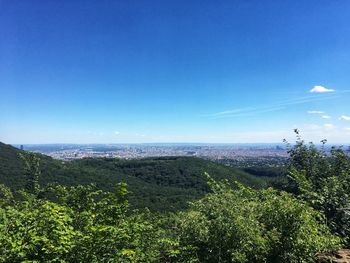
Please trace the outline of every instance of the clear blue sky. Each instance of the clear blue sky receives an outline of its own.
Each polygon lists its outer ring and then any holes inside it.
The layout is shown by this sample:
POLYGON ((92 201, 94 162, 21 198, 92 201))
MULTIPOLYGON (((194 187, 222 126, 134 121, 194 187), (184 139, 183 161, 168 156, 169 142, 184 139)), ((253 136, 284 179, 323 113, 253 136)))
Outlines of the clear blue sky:
POLYGON ((307 140, 318 141, 325 137, 334 143, 349 143, 350 137, 350 1, 250 1, 246 0, 238 1, 163 1, 107 1, 1 0, 0 6, 0 141, 7 143, 115 143, 140 142, 279 142, 284 138, 293 138, 292 128, 299 128, 307 140))

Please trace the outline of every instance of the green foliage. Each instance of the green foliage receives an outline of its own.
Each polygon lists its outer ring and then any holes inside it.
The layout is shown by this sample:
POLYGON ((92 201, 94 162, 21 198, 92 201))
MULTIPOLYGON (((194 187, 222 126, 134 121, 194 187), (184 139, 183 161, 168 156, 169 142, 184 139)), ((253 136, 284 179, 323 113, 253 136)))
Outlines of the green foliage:
POLYGON ((76 234, 71 226, 72 218, 72 212, 69 208, 53 203, 46 201, 40 201, 36 200, 34 203, 22 202, 14 206, 9 206, 0 209, 0 262, 22 262, 28 260, 43 262, 58 262, 68 254, 74 245, 73 240, 76 234))
MULTIPOLYGON (((172 254, 176 253, 176 244, 165 235, 165 231, 152 219, 146 214, 129 211, 127 198, 128 194, 126 183, 118 183, 115 187, 113 192, 107 192, 97 189, 95 185, 77 186, 68 187, 56 184, 50 185, 45 188, 31 187, 21 192, 21 199, 14 201, 8 188, 1 186, 0 193, 3 198, 0 209, 0 262, 22 262, 26 261, 37 262, 157 262, 162 258, 171 258, 172 254), (36 189, 34 194, 32 189, 36 189)), ((34 175, 37 174, 37 160, 27 156, 26 162, 29 182, 33 182, 34 175)))
POLYGON ((0 184, 0 207, 2 207, 8 205, 9 205, 14 202, 14 199, 12 191, 9 188, 2 184, 0 184))
MULTIPOLYGON (((141 212, 130 209, 128 201, 131 195, 125 183, 116 182, 113 189, 105 192, 99 184, 69 185, 54 183, 38 185, 42 178, 41 169, 53 166, 41 166, 37 155, 24 155, 24 182, 25 190, 19 190, 14 192, 0 183, 0 262, 277 262, 313 262, 317 253, 330 251, 339 247, 340 239, 330 233, 323 214, 309 206, 310 203, 320 210, 319 193, 307 195, 314 187, 305 175, 293 181, 301 198, 297 198, 290 194, 272 189, 256 190, 234 181, 234 189, 230 186, 235 176, 228 177, 224 174, 219 173, 220 182, 206 173, 201 179, 208 184, 202 194, 211 191, 204 198, 193 202, 188 210, 175 213, 153 213, 146 209, 141 212)), ((103 159, 88 159, 68 165, 62 164, 57 165, 65 171, 81 173, 83 171, 94 174, 103 171, 108 173, 121 168, 127 174, 143 171, 137 177, 149 180, 150 185, 164 184, 167 188, 157 188, 156 191, 171 189, 172 179, 186 190, 194 186, 201 187, 201 181, 192 173, 198 168, 192 167, 187 170, 181 166, 183 161, 186 165, 194 164, 192 159, 161 159, 150 159, 133 162, 103 159), (180 171, 181 176, 170 178, 170 174, 163 172, 164 162, 178 168, 170 171, 180 171), (160 177, 165 176, 163 180, 155 176, 157 169, 160 177), (150 172, 144 171, 150 164, 150 172)), ((331 186, 338 190, 343 189, 336 179, 333 184, 327 186, 332 201, 338 201, 338 196, 332 193, 331 186)), ((344 156, 337 152, 340 156, 333 160, 338 168, 348 161, 344 156)), ((213 166, 220 170, 225 168, 203 160, 203 168, 213 166)), ((346 175, 342 168, 339 173, 346 175)), ((299 167, 296 162, 294 172, 299 167)), ((321 171, 319 167, 314 176, 321 171)))
POLYGON ((98 190, 93 186, 86 186, 68 187, 56 185, 42 191, 41 199, 32 199, 16 202, 15 206, 3 206, 0 210, 0 262, 20 262, 25 261, 48 262, 157 262, 162 258, 168 258, 176 252, 176 243, 167 237, 164 230, 159 227, 149 215, 136 212, 128 212, 127 192, 126 185, 122 183, 116 186, 116 190, 112 193, 98 190), (48 194, 55 197, 55 202, 49 201, 44 198, 48 194))
POLYGON ((280 193, 272 189, 256 191, 237 183, 235 190, 230 189, 227 183, 217 183, 212 180, 214 184, 214 193, 208 195, 204 198, 193 203, 190 212, 181 212, 178 226, 180 243, 184 249, 182 254, 184 262, 188 261, 199 262, 313 262, 317 252, 331 250, 337 247, 340 243, 338 238, 330 234, 326 225, 322 223, 322 216, 317 212, 295 198, 290 194, 284 192, 280 193))
MULTIPOLYGON (((289 149, 290 159, 289 176, 291 187, 296 195, 301 199, 305 201, 317 210, 322 212, 325 216, 328 224, 331 230, 346 239, 350 236, 350 159, 342 149, 333 147, 329 153, 324 150, 325 145, 320 149, 313 144, 306 144, 301 138, 298 131, 296 129, 297 139, 295 146, 289 149)), ((326 143, 323 140, 323 145, 326 143)))
POLYGON ((238 181, 253 187, 261 187, 265 185, 264 181, 241 170, 219 164, 206 160, 190 157, 176 157, 150 158, 138 160, 128 160, 97 158, 89 158, 68 162, 62 162, 40 154, 30 154, 5 144, 0 143, 0 181, 13 190, 17 190, 32 186, 37 177, 37 172, 41 172, 38 180, 41 187, 45 187, 49 184, 57 183, 61 185, 72 186, 95 184, 102 191, 113 191, 116 184, 123 181, 128 184, 130 207, 138 209, 148 208, 152 211, 175 211, 188 208, 188 201, 199 199, 210 191, 203 174, 205 172, 212 174, 216 180, 227 179, 231 181, 238 181), (31 160, 26 161, 33 170, 30 174, 34 176, 33 180, 28 182, 26 173, 28 167, 19 157, 19 153, 25 156, 29 155, 31 160), (35 170, 37 159, 40 159, 40 170, 35 170))
POLYGON ((35 195, 39 193, 40 189, 39 182, 40 172, 41 174, 40 167, 40 160, 38 156, 33 153, 27 152, 23 153, 18 154, 23 161, 24 163, 24 169, 25 179, 26 181, 25 188, 27 192, 35 195))

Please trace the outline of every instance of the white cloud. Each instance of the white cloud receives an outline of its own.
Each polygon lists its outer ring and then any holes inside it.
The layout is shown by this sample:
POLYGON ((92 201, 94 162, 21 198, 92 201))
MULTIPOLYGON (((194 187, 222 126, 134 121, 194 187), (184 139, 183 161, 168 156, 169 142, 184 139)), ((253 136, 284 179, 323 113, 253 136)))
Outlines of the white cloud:
POLYGON ((343 115, 339 117, 339 121, 340 120, 350 121, 350 116, 343 115))
POLYGON ((115 131, 114 133, 115 135, 119 135, 121 133, 119 131, 115 131))
POLYGON ((310 93, 324 93, 335 92, 335 90, 333 89, 329 89, 322 86, 317 85, 313 87, 310 91, 310 93))
POLYGON ((343 129, 347 130, 346 131, 350 132, 350 127, 347 127, 343 129))
POLYGON ((308 111, 307 113, 312 114, 322 114, 325 112, 316 110, 310 110, 312 111, 308 111))
POLYGON ((330 130, 335 128, 337 127, 332 124, 328 123, 326 124, 324 124, 324 128, 328 130, 330 130))
POLYGON ((321 118, 326 119, 330 119, 332 117, 327 115, 322 115, 321 118))
POLYGON ((317 130, 321 129, 321 126, 320 126, 316 124, 306 124, 305 127, 306 130, 317 130))

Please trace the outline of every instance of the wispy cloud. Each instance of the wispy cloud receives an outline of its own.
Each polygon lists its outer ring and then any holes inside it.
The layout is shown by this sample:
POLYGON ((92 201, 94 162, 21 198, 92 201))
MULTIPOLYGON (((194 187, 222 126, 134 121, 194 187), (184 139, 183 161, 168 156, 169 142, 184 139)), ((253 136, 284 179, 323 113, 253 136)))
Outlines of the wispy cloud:
POLYGON ((350 116, 343 115, 339 117, 339 121, 340 120, 350 121, 350 116))
MULTIPOLYGON (((310 96, 303 97, 282 101, 275 104, 269 105, 264 105, 257 107, 251 107, 241 108, 224 111, 219 112, 205 115, 201 115, 212 119, 229 118, 236 117, 251 116, 257 114, 276 111, 284 110, 289 106, 308 103, 310 102, 326 100, 337 98, 338 96, 333 95, 333 96, 325 95, 320 97, 310 96)), ((322 114, 323 112, 317 111, 317 114, 322 114)), ((316 110, 312 113, 316 114, 316 110)))
POLYGON ((322 86, 317 85, 313 87, 310 91, 310 93, 326 93, 335 92, 335 90, 334 89, 330 89, 326 88, 323 86, 322 86))
POLYGON ((316 124, 306 124, 305 127, 306 130, 318 130, 322 128, 320 125, 316 124))
POLYGON ((346 128, 343 129, 347 131, 350 132, 350 127, 346 127, 346 128))
POLYGON ((114 133, 115 135, 119 135, 121 133, 119 131, 115 131, 114 133))
POLYGON ((328 124, 324 124, 324 128, 328 130, 332 130, 332 129, 336 128, 336 126, 330 123, 326 123, 328 124))
POLYGON ((328 115, 322 115, 321 118, 326 119, 330 119, 332 117, 328 115))
POLYGON ((285 107, 272 107, 270 108, 258 108, 253 110, 241 112, 239 113, 228 114, 217 116, 212 116, 212 119, 228 118, 233 117, 239 117, 250 116, 254 115, 258 113, 264 113, 277 111, 285 109, 285 107))
POLYGON ((251 107, 244 107, 246 108, 241 108, 230 110, 219 112, 211 114, 205 115, 203 116, 213 117, 226 115, 237 114, 244 112, 255 110, 255 108, 251 107))
POLYGON ((303 129, 304 128, 307 131, 318 131, 316 130, 323 131, 329 131, 333 130, 337 128, 334 124, 330 123, 326 123, 326 124, 321 125, 323 126, 316 124, 308 124, 304 125, 303 129))
POLYGON ((307 112, 309 114, 322 114, 325 112, 316 110, 312 110, 307 112))

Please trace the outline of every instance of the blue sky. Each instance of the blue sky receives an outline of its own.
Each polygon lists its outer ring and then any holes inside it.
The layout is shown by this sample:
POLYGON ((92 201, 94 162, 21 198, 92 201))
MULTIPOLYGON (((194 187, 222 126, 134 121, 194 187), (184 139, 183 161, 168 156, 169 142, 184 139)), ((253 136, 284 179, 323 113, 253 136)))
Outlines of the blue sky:
POLYGON ((283 138, 293 139, 292 128, 299 128, 305 139, 317 142, 325 137, 332 143, 350 143, 350 5, 349 1, 181 1, 58 1, 48 0, 38 1, 2 0, 0 5, 0 141, 8 143, 109 143, 152 142, 281 142, 283 138))

